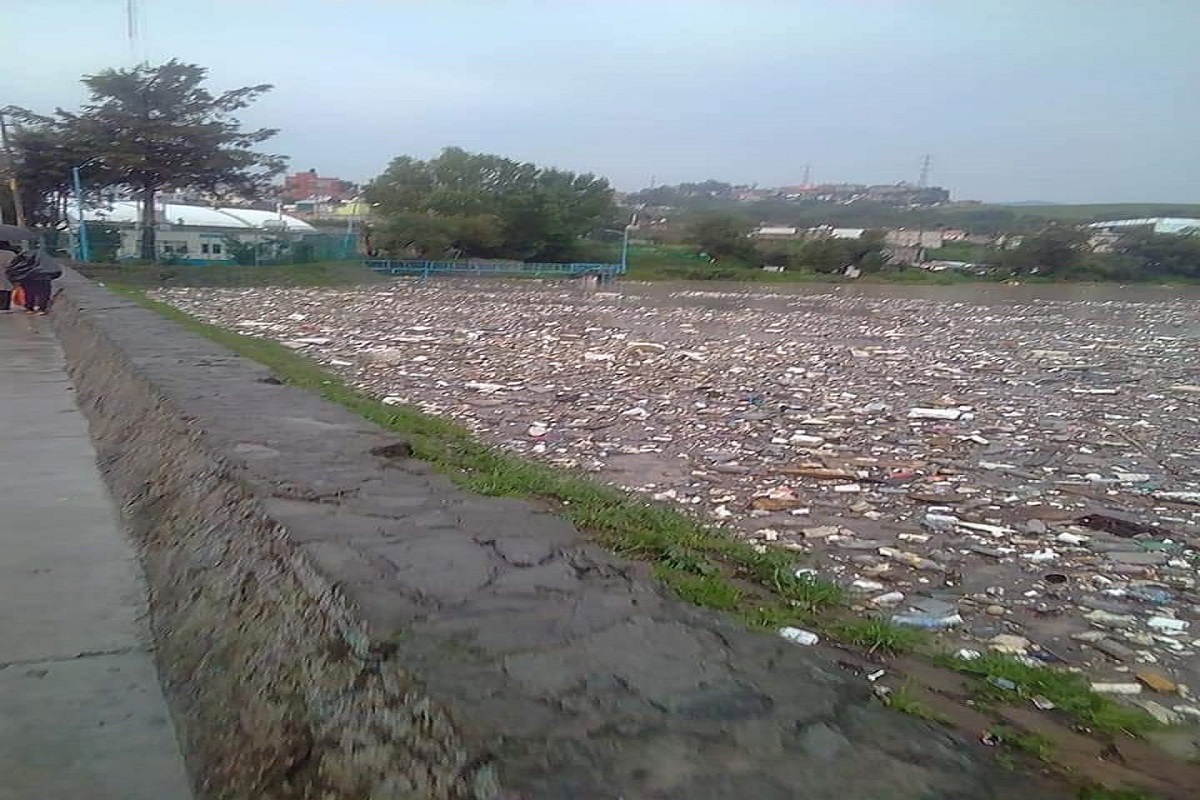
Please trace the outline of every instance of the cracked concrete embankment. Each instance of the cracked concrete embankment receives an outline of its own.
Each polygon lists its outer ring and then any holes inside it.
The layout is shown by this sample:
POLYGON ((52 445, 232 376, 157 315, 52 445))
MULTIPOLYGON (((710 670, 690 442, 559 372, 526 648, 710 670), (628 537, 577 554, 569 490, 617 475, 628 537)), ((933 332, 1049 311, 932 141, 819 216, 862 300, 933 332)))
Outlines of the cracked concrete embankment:
POLYGON ((207 798, 435 799, 515 798, 576 800, 838 798, 972 798, 1053 797, 1055 792, 990 764, 974 747, 941 730, 879 706, 865 682, 825 665, 808 650, 675 601, 647 579, 645 569, 602 552, 566 522, 526 503, 471 495, 405 454, 396 437, 313 395, 268 381, 268 372, 75 275, 67 275, 55 317, 108 479, 144 552, 161 669, 193 769, 207 798))

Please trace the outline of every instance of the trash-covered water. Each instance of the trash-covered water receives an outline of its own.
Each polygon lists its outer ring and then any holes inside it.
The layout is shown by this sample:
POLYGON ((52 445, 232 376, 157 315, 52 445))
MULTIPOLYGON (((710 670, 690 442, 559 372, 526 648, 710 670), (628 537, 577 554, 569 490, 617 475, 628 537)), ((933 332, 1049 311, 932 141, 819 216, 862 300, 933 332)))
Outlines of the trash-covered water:
POLYGON ((938 632, 958 647, 992 650, 1085 668, 1100 689, 1118 692, 1175 720, 1200 716, 1190 691, 1200 673, 1197 575, 1200 547, 1200 290, 1112 286, 797 286, 748 288, 717 285, 625 284, 590 292, 573 283, 452 281, 339 290, 275 289, 166 289, 156 295, 185 311, 243 333, 278 339, 389 403, 405 403, 464 423, 490 442, 548 463, 582 470, 708 519, 764 547, 785 547, 852 591, 860 608, 938 632))

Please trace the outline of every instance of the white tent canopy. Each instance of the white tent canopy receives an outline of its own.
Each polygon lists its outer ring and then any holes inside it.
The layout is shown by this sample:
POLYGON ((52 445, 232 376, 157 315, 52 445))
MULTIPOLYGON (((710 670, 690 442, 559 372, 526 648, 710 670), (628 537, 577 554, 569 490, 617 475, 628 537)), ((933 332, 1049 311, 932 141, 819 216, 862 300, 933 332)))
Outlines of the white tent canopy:
MULTIPOLYGON (((158 223, 192 227, 217 228, 246 231, 258 231, 283 228, 290 231, 315 232, 316 228, 303 220, 276 212, 241 208, 214 208, 205 206, 165 203, 157 207, 157 219, 158 223)), ((84 210, 84 218, 90 222, 103 222, 136 225, 140 219, 140 203, 136 201, 115 201, 108 205, 84 210)), ((72 223, 78 222, 75 208, 70 208, 67 213, 72 223)))
POLYGON ((1155 217, 1106 221, 1089 224, 1087 227, 1094 229, 1103 229, 1133 227, 1149 227, 1156 233, 1177 234, 1200 229, 1200 219, 1190 218, 1164 217, 1155 217))

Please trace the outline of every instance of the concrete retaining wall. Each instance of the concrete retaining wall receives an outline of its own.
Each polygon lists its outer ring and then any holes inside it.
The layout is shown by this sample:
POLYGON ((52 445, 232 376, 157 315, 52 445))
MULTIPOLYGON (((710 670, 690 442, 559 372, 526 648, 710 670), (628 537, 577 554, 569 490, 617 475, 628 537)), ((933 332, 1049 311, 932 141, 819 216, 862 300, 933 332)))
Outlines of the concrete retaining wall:
POLYGON ((1029 791, 1022 778, 984 764, 969 745, 933 727, 880 707, 864 682, 823 666, 811 652, 670 599, 646 578, 644 570, 600 551, 568 524, 525 503, 483 498, 462 492, 406 454, 397 438, 310 394, 274 383, 264 370, 75 275, 67 275, 54 316, 108 481, 141 547, 149 584, 159 665, 201 796, 211 799, 430 800, 569 799, 1002 798, 1029 791))

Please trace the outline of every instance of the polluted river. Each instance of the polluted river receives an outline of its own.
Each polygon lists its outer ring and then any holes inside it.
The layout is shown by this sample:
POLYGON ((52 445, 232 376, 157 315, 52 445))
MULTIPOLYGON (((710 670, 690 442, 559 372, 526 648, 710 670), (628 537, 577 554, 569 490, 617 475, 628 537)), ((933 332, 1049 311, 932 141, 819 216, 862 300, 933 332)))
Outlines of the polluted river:
POLYGON ((590 292, 576 282, 461 281, 392 283, 351 289, 166 289, 153 295, 201 319, 249 335, 271 338, 307 355, 373 396, 458 421, 498 447, 550 464, 574 469, 678 507, 763 547, 792 549, 806 568, 846 587, 858 609, 932 631, 959 652, 998 652, 1082 670, 1096 689, 1142 706, 1164 722, 1195 724, 1200 716, 1200 626, 1200 354, 1200 290, 1106 286, 770 286, 622 283, 590 292))

